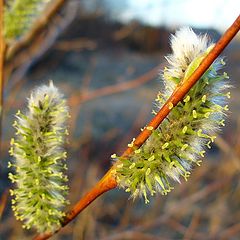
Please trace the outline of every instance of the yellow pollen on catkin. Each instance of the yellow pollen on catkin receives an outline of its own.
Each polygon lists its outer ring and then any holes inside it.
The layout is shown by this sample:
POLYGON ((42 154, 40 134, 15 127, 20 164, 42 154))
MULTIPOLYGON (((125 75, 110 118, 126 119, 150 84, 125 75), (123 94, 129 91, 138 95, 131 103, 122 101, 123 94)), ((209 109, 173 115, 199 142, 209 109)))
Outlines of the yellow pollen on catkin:
POLYGON ((211 113, 209 112, 205 113, 204 116, 205 118, 209 118, 209 117, 211 113))
POLYGON ((185 126, 184 126, 182 130, 182 133, 186 134, 185 133, 187 132, 187 128, 189 127, 185 126))
POLYGON ((136 164, 134 163, 132 163, 129 168, 129 169, 133 169, 134 168, 136 164))
POLYGON ((183 101, 186 103, 190 101, 190 96, 188 94, 187 96, 183 101))
POLYGON ((136 138, 133 138, 132 142, 128 144, 128 147, 133 147, 134 145, 134 141, 135 143, 136 138))
POLYGON ((196 110, 194 110, 192 111, 193 117, 193 118, 197 118, 197 114, 196 110))
POLYGON ((210 146, 211 142, 212 141, 208 141, 206 145, 210 150, 211 148, 211 144, 210 146))
POLYGON ((199 166, 201 166, 202 160, 198 160, 197 162, 196 160, 196 164, 199 166))
POLYGON ((169 145, 169 143, 167 141, 164 145, 163 143, 162 149, 164 149, 168 147, 169 145))
POLYGON ((220 63, 224 66, 226 64, 224 60, 222 59, 221 58, 220 63))
POLYGON ((229 77, 227 73, 225 72, 224 71, 223 76, 225 79, 229 79, 229 77))
POLYGON ((147 177, 151 172, 151 169, 149 167, 146 172, 147 177))
POLYGON ((216 136, 211 136, 210 138, 212 143, 213 141, 214 143, 214 141, 216 138, 216 136))
POLYGON ((141 149, 140 148, 136 150, 133 152, 137 154, 141 153, 141 149))
POLYGON ((188 144, 184 144, 181 149, 181 151, 184 151, 188 146, 188 144))
POLYGON ((14 145, 15 141, 14 138, 11 138, 10 143, 10 145, 14 145))
POLYGON ((174 106, 172 102, 170 102, 169 105, 169 110, 171 110, 174 106))
POLYGON ((204 157, 205 151, 203 150, 204 151, 200 151, 199 154, 201 157, 204 157))
POLYGON ((116 164, 117 168, 122 168, 123 167, 123 163, 118 164, 117 165, 116 164))
POLYGON ((150 131, 152 131, 154 128, 151 126, 147 126, 146 129, 150 131))
POLYGON ((152 114, 157 115, 157 112, 154 110, 152 110, 152 114))
POLYGON ((155 158, 154 154, 153 157, 152 155, 149 159, 148 157, 148 161, 150 161, 150 162, 154 160, 155 158))
POLYGON ((229 110, 229 106, 227 105, 226 105, 222 108, 226 111, 228 111, 229 110))
POLYGON ((225 120, 223 118, 220 122, 219 120, 219 125, 224 126, 225 126, 225 122, 224 124, 225 120))
POLYGON ((132 148, 134 145, 135 144, 132 143, 128 144, 128 147, 132 148))
POLYGON ((17 122, 18 121, 14 121, 12 125, 14 127, 16 127, 18 125, 17 122))
POLYGON ((203 103, 207 102, 206 101, 206 95, 203 95, 202 100, 203 103))
POLYGON ((197 134, 200 138, 202 135, 202 129, 200 129, 197 131, 197 134))

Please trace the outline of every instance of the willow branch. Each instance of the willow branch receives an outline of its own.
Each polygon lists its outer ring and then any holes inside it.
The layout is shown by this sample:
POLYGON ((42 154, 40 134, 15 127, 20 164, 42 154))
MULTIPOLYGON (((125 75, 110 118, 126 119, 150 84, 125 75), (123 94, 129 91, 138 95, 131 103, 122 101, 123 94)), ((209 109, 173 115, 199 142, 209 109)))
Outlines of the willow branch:
POLYGON ((19 51, 26 46, 31 43, 34 39, 49 22, 56 14, 62 7, 65 3, 66 5, 67 0, 55 0, 51 5, 46 8, 43 15, 37 20, 36 21, 32 29, 23 37, 19 40, 12 44, 8 49, 6 55, 7 60, 10 61, 13 56, 19 51))
MULTIPOLYGON (((167 101, 159 111, 157 115, 147 124, 155 129, 159 126, 159 125, 166 117, 170 113, 172 106, 176 106, 184 97, 188 92, 201 77, 204 73, 211 65, 238 32, 240 28, 240 16, 239 16, 224 34, 211 51, 205 58, 199 66, 191 76, 181 84, 180 84, 167 101)), ((72 210, 67 213, 65 218, 62 224, 62 228, 66 225, 71 221, 93 201, 98 197, 104 193, 108 191, 117 187, 117 183, 115 175, 116 170, 115 169, 116 166, 113 166, 97 184, 75 205, 73 206, 72 210)), ((126 156, 132 153, 134 149, 141 147, 144 142, 148 139, 152 132, 145 128, 137 137, 134 142, 134 146, 126 149, 122 156, 126 156)), ((47 239, 53 235, 54 233, 46 233, 36 236, 33 240, 43 240, 47 239)), ((55 233, 57 232, 61 229, 58 229, 55 233)))
POLYGON ((4 29, 3 31, 4 23, 4 0, 0 0, 0 151, 1 153, 1 148, 2 130, 2 124, 3 106, 3 100, 4 82, 4 66, 5 52, 6 46, 4 38, 4 29))

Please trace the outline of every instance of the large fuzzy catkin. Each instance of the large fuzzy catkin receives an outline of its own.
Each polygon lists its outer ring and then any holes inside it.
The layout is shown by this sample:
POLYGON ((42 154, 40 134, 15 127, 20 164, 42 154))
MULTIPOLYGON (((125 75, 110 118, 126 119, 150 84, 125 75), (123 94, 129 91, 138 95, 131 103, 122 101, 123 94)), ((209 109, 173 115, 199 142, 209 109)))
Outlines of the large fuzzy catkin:
MULTIPOLYGON (((144 196, 146 204, 149 202, 148 195, 153 195, 158 192, 165 195, 173 189, 172 184, 175 181, 180 182, 182 176, 186 181, 194 165, 199 165, 204 155, 206 148, 211 148, 211 144, 215 138, 215 134, 224 124, 224 119, 229 106, 225 103, 230 96, 228 78, 228 74, 218 72, 225 64, 222 58, 216 60, 189 92, 172 110, 168 116, 156 130, 150 129, 152 133, 148 140, 138 149, 127 157, 118 157, 115 153, 112 157, 116 160, 117 170, 117 179, 119 187, 124 188, 129 192, 133 198, 140 196, 144 196)), ((187 80, 213 46, 208 40, 207 36, 198 36, 189 28, 183 28, 176 32, 175 36, 171 37, 171 45, 173 53, 167 57, 168 65, 164 70, 162 77, 164 85, 164 89, 158 94, 155 105, 159 108, 163 105, 173 92, 179 83, 187 80)), ((132 147, 133 143, 128 146, 132 147)))
POLYGON ((10 191, 13 196, 12 203, 12 207, 15 213, 16 218, 24 222, 24 227, 28 229, 34 227, 39 233, 47 231, 51 232, 56 230, 60 225, 64 214, 62 211, 67 203, 65 198, 68 188, 66 185, 67 177, 64 173, 67 167, 64 161, 66 158, 66 153, 63 148, 67 132, 66 125, 66 121, 69 115, 67 106, 63 96, 51 81, 48 85, 44 85, 35 89, 28 100, 28 111, 24 114, 19 111, 16 115, 17 120, 12 124, 16 129, 16 137, 11 140, 10 154, 16 159, 13 163, 9 163, 9 167, 13 167, 15 169, 14 173, 9 173, 9 177, 16 186, 16 189, 10 191))

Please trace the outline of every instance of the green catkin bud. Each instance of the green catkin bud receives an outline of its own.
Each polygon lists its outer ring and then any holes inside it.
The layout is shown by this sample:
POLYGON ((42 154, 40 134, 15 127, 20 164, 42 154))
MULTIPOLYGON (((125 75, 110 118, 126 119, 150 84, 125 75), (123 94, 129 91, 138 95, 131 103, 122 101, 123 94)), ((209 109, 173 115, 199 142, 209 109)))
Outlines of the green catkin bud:
MULTIPOLYGON (((198 82, 194 85, 185 98, 174 107, 166 119, 162 122, 161 126, 154 130, 148 140, 140 147, 140 151, 136 154, 136 150, 127 157, 116 157, 115 160, 121 163, 121 167, 117 168, 117 179, 119 187, 128 189, 133 198, 143 196, 147 204, 149 202, 148 195, 153 195, 158 192, 165 195, 173 189, 172 185, 173 181, 180 182, 181 177, 187 180, 194 165, 199 165, 205 153, 204 149, 212 147, 209 145, 215 140, 215 134, 224 124, 224 120, 228 106, 226 105, 227 99, 231 96, 227 90, 231 87, 228 82, 229 76, 225 73, 220 73, 219 71, 225 63, 222 59, 216 59, 209 69, 205 73, 198 82), (134 168, 130 167, 134 165, 134 168)), ((214 45, 209 43, 206 35, 202 36, 198 36, 189 28, 184 28, 176 32, 175 36, 172 36, 171 43, 173 53, 167 57, 169 65, 165 69, 162 77, 164 82, 164 93, 159 93, 156 99, 157 106, 160 109, 180 82, 186 81, 195 70, 214 45)), ((170 103, 169 110, 173 107, 170 103)))
POLYGON ((48 86, 44 85, 35 89, 28 100, 28 111, 24 114, 18 111, 16 115, 17 120, 13 124, 16 130, 16 137, 11 140, 11 144, 10 155, 15 158, 15 163, 9 163, 9 167, 13 167, 16 173, 9 173, 9 177, 12 182, 16 184, 16 188, 11 191, 13 208, 16 218, 24 222, 23 227, 28 229, 34 227, 39 233, 46 232, 52 232, 59 228, 64 214, 62 210, 68 202, 65 198, 69 188, 66 186, 67 178, 64 174, 66 167, 64 161, 66 158, 66 153, 63 148, 66 134, 66 121, 69 117, 68 108, 63 96, 51 81, 48 86))

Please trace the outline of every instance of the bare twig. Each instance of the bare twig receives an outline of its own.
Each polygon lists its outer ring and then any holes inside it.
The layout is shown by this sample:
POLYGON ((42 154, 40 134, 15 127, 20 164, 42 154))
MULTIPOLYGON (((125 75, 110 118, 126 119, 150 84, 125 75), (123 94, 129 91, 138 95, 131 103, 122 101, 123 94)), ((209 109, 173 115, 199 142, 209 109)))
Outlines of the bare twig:
POLYGON ((3 193, 0 200, 0 218, 1 220, 4 211, 6 207, 9 193, 9 189, 6 189, 3 193))
POLYGON ((81 97, 79 97, 79 91, 74 94, 73 95, 69 100, 70 103, 72 107, 75 106, 79 106, 79 104, 96 98, 114 94, 136 88, 148 82, 154 78, 157 74, 159 71, 159 66, 157 66, 152 69, 144 74, 136 78, 135 79, 120 83, 110 86, 108 86, 89 91, 84 89, 84 90, 81 97))
POLYGON ((61 41, 56 44, 55 44, 54 48, 58 50, 65 51, 80 51, 85 49, 90 50, 95 50, 97 47, 97 42, 93 40, 86 38, 82 38, 76 39, 69 41, 61 41))
POLYGON ((186 230, 184 234, 184 238, 182 239, 186 240, 189 240, 194 238, 194 233, 196 229, 199 224, 199 220, 200 216, 199 211, 196 211, 192 218, 191 222, 189 226, 186 230))
POLYGON ((234 237, 235 236, 240 233, 240 223, 237 223, 233 225, 223 231, 219 234, 219 239, 223 239, 222 240, 226 239, 230 239, 234 237))
MULTIPOLYGON (((187 93, 194 85, 200 78, 213 62, 220 54, 238 32, 240 28, 240 16, 239 16, 224 34, 211 51, 202 62, 193 74, 188 79, 178 86, 172 95, 160 110, 156 116, 150 121, 148 125, 156 129, 169 113, 173 106, 177 105, 179 101, 181 101, 187 93)), ((68 224, 72 220, 93 201, 102 194, 107 191, 111 190, 117 186, 117 182, 115 176, 116 171, 114 165, 97 184, 75 205, 70 212, 68 212, 62 224, 62 227, 68 224)), ((131 147, 126 149, 122 156, 126 156, 133 152, 133 149, 139 148, 149 137, 152 131, 148 131, 146 127, 145 130, 139 134, 134 142, 134 147, 136 148, 131 147)), ((55 233, 46 233, 37 236, 33 239, 38 240, 42 240, 47 239, 55 233)))
POLYGON ((4 42, 3 27, 3 17, 4 5, 3 0, 0 0, 0 114, 1 116, 1 112, 3 97, 3 69, 4 57, 3 55, 5 46, 4 42))
POLYGON ((114 235, 101 238, 101 240, 116 240, 129 239, 134 240, 138 239, 145 240, 167 240, 168 238, 158 236, 151 234, 142 233, 141 231, 135 231, 129 230, 124 232, 115 234, 114 235))

